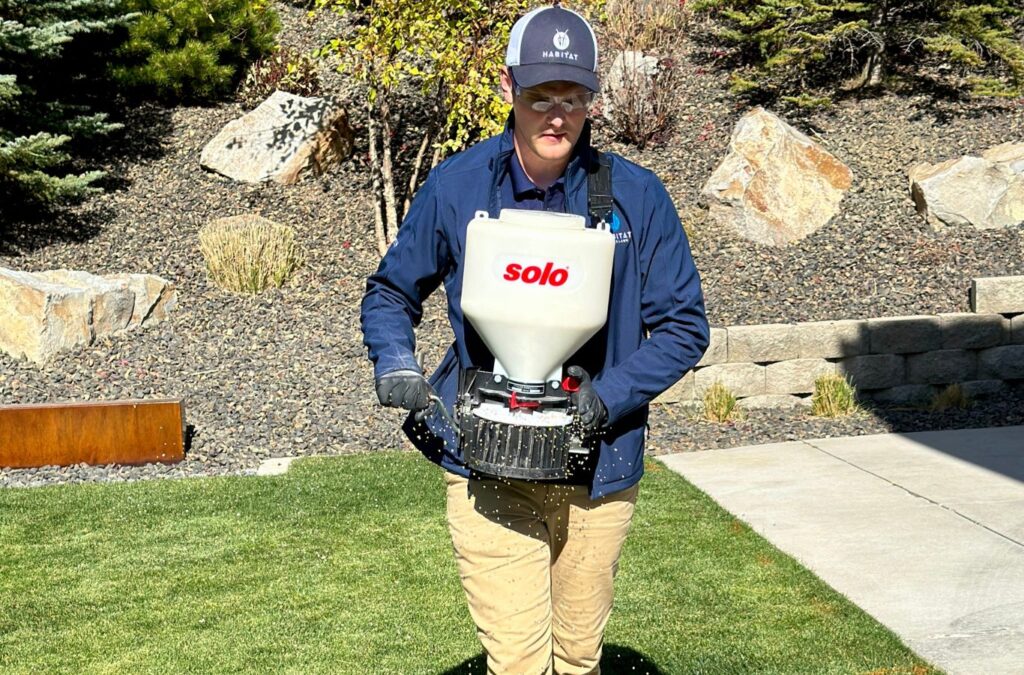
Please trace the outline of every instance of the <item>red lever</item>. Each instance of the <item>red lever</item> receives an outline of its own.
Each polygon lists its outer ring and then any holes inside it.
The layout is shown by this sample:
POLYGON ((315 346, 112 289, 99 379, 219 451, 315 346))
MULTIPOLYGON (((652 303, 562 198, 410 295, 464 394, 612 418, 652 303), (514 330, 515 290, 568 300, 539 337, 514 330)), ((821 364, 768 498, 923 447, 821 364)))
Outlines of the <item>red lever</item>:
POLYGON ((510 410, 515 410, 519 408, 532 409, 540 407, 540 401, 518 401, 516 392, 513 391, 509 403, 510 410))
POLYGON ((570 376, 566 376, 562 382, 562 386, 563 390, 569 393, 573 393, 579 391, 581 382, 577 379, 570 376))

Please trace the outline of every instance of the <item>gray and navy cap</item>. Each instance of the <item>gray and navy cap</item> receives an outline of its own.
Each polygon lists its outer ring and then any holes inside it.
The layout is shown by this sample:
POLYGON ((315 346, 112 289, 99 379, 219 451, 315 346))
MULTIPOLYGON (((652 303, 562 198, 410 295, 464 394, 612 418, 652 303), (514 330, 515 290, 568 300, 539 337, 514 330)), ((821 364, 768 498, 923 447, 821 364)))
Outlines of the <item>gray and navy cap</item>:
POLYGON ((511 69, 513 77, 519 86, 527 88, 554 81, 566 81, 579 84, 595 92, 599 89, 597 73, 598 49, 594 32, 586 20, 576 12, 557 5, 535 9, 518 20, 512 28, 506 55, 505 65, 511 69))

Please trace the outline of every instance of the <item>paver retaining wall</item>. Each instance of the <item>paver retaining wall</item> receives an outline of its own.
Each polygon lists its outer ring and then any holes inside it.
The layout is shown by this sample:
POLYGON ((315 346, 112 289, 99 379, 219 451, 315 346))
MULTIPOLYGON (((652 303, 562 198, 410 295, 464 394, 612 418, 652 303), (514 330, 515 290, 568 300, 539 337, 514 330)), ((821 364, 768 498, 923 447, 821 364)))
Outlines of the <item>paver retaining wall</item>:
MULTIPOLYGON (((972 291, 972 307, 984 306, 983 286, 1002 294, 999 313, 963 313, 801 323, 754 325, 711 329, 711 344, 698 366, 657 399, 657 403, 697 402, 714 382, 720 381, 748 408, 808 404, 817 376, 833 372, 847 376, 863 397, 886 402, 911 402, 926 401, 948 384, 959 383, 969 397, 996 395, 1010 386, 1024 385, 1024 292, 1017 302, 1005 300, 1006 285, 976 283, 972 291)), ((1006 277, 1007 284, 1024 290, 1024 277, 1006 277)))

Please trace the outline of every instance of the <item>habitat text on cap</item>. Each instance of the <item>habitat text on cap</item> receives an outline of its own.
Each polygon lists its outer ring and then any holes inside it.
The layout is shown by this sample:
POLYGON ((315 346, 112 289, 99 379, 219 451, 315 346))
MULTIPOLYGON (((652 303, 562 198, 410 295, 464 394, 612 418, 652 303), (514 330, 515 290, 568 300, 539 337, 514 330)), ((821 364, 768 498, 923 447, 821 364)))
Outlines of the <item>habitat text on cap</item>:
POLYGON ((566 81, 576 83, 596 92, 599 88, 597 73, 598 51, 596 39, 593 30, 584 18, 575 12, 556 5, 536 9, 523 16, 514 24, 510 36, 505 63, 512 71, 513 78, 519 86, 527 88, 554 81, 566 81))

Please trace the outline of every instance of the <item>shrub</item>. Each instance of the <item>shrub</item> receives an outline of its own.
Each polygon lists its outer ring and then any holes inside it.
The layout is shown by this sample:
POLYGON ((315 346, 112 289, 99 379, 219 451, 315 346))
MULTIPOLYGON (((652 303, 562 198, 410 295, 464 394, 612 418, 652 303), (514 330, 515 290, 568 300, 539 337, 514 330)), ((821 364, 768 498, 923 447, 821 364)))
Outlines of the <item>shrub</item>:
POLYGON ((642 148, 671 129, 683 80, 677 52, 678 34, 685 27, 686 15, 680 3, 675 0, 651 0, 647 2, 621 0, 609 5, 603 37, 610 53, 615 55, 605 69, 603 112, 613 136, 642 148))
POLYGON ((245 64, 272 51, 275 37, 280 28, 278 17, 265 0, 124 0, 128 8, 141 14, 131 26, 127 42, 118 49, 112 70, 114 78, 130 90, 151 94, 164 99, 210 100, 233 92, 245 64))
POLYGON ((899 66, 911 73, 938 77, 953 87, 967 87, 976 95, 1015 97, 1024 92, 1024 50, 1020 0, 952 0, 948 2, 913 0, 898 3, 882 0, 696 0, 692 11, 714 17, 714 37, 734 47, 741 65, 732 72, 733 91, 758 97, 781 98, 800 106, 827 105, 835 92, 885 84, 885 76, 899 66))
MULTIPOLYGON (((457 151, 480 138, 500 132, 509 108, 494 92, 512 24, 533 4, 527 0, 488 2, 481 0, 318 0, 317 5, 355 19, 356 31, 334 38, 321 55, 335 54, 341 57, 341 68, 367 84, 367 135, 374 190, 374 220, 378 250, 382 255, 393 240, 419 181, 421 169, 433 167, 448 153, 457 151), (423 98, 420 102, 430 111, 417 139, 398 138, 395 122, 399 115, 399 84, 415 78, 423 98), (399 180, 395 168, 399 163, 410 166, 408 180, 399 180)), ((577 0, 571 8, 585 15, 595 15, 604 6, 604 0, 577 0)))
POLYGON ((816 416, 835 418, 852 414, 858 410, 856 399, 856 391, 852 384, 842 375, 827 374, 818 377, 815 381, 811 412, 816 416))
POLYGON ((733 420, 736 413, 737 400, 728 388, 720 382, 716 382, 707 389, 703 396, 703 409, 705 419, 712 422, 728 422, 733 420))
POLYGON ((209 277, 216 285, 227 290, 238 292, 258 293, 269 287, 281 287, 299 265, 301 260, 295 241, 294 229, 259 217, 241 216, 217 220, 203 227, 199 232, 200 248, 205 260, 209 277))
POLYGON ((80 199, 97 190, 92 184, 104 174, 98 171, 81 171, 72 168, 77 142, 108 133, 121 125, 106 121, 106 114, 95 112, 95 67, 100 73, 106 64, 97 40, 131 19, 108 0, 54 0, 44 3, 33 0, 7 0, 0 4, 3 13, 0 22, 0 195, 0 211, 26 205, 41 206, 80 199))
POLYGON ((322 90, 316 63, 310 56, 289 48, 282 48, 267 58, 258 60, 250 67, 238 91, 238 97, 243 106, 247 109, 255 108, 275 91, 279 90, 302 96, 318 96, 322 90))
POLYGON ((935 395, 932 400, 929 407, 933 412, 942 412, 951 409, 968 409, 972 404, 970 399, 959 384, 951 384, 935 395))

